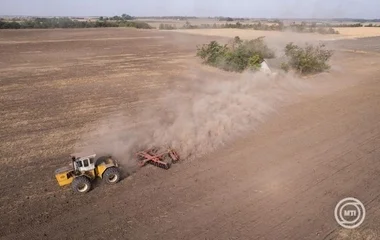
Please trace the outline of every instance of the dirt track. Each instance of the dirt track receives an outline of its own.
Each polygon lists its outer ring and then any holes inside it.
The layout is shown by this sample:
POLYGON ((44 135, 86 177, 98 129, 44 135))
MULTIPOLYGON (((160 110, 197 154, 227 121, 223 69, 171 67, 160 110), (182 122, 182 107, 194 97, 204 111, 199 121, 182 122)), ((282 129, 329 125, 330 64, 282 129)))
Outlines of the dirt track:
MULTIPOLYGON (((0 65, 1 153, 3 166, 0 170, 0 237, 7 239, 85 239, 89 238, 104 239, 328 239, 336 237, 341 229, 334 219, 333 213, 336 203, 344 197, 352 196, 361 199, 367 210, 367 217, 361 229, 371 229, 380 237, 379 185, 378 178, 380 171, 380 83, 379 54, 337 52, 332 73, 325 78, 305 80, 313 82, 320 81, 321 87, 306 94, 298 101, 282 108, 256 131, 202 158, 176 165, 168 171, 147 167, 112 187, 97 185, 89 194, 82 196, 73 195, 69 188, 58 188, 52 172, 67 161, 75 143, 87 125, 108 114, 127 109, 132 115, 146 106, 153 106, 160 90, 180 86, 182 81, 189 81, 195 76, 190 69, 197 69, 204 76, 219 76, 220 72, 202 66, 194 60, 194 44, 208 41, 211 37, 147 31, 109 29, 105 30, 45 31, 1 31, 0 48, 0 65), (369 63, 357 70, 358 62, 369 63)), ((367 40, 364 50, 359 39, 356 45, 335 45, 342 49, 354 49, 369 52, 379 40, 374 38, 372 42, 367 40)))

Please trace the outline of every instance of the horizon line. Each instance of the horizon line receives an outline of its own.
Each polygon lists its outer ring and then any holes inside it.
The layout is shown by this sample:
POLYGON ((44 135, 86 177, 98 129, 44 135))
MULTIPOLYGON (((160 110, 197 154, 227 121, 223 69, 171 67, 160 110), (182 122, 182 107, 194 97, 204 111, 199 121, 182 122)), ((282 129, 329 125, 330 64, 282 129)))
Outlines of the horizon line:
MULTIPOLYGON (((178 17, 183 18, 196 18, 200 19, 205 18, 230 18, 235 19, 233 18, 240 19, 267 19, 290 20, 300 19, 304 20, 380 20, 380 18, 372 18, 352 17, 330 18, 326 18, 304 17, 251 17, 241 16, 237 17, 225 16, 201 16, 179 15, 156 15, 146 16, 142 15, 138 16, 137 15, 135 16, 127 14, 128 15, 137 18, 164 18, 162 17, 170 18, 174 18, 178 17)), ((0 17, 73 17, 86 17, 90 18, 109 17, 120 16, 118 15, 29 15, 19 14, 21 15, 13 14, 9 15, 1 14, 0 17)))

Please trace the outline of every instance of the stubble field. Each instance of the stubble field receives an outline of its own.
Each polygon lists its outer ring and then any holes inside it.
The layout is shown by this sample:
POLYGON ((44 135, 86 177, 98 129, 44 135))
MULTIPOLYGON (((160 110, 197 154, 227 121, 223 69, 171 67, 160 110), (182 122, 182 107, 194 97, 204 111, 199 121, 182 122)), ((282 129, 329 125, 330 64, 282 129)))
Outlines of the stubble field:
MULTIPOLYGON (((40 30, 0 31, 0 60, 1 162, 3 166, 0 170, 0 238, 5 239, 78 239, 82 238, 117 239, 332 239, 343 235, 333 216, 334 205, 344 197, 353 196, 362 200, 367 209, 367 218, 358 232, 365 230, 379 236, 379 193, 380 99, 379 38, 327 42, 335 51, 331 72, 307 79, 287 79, 277 84, 267 84, 270 79, 256 80, 257 76, 226 73, 201 65, 195 56, 196 45, 216 39, 224 41, 236 34, 195 34, 125 29, 80 29, 74 30, 40 30), (222 110, 228 106, 213 108, 201 117, 205 123, 221 122, 222 132, 200 141, 213 142, 225 132, 232 133, 244 126, 242 133, 227 140, 225 145, 189 161, 184 160, 168 171, 148 166, 112 187, 98 183, 90 193, 80 196, 73 194, 70 188, 59 188, 53 174, 55 169, 68 163, 68 156, 86 141, 89 131, 116 123, 122 128, 130 124, 129 119, 135 119, 162 106, 160 100, 171 92, 184 93, 189 83, 200 87, 191 106, 219 106, 212 96, 223 98, 245 91, 240 103, 246 101, 247 93, 257 96, 231 114, 222 110), (248 128, 249 122, 240 119, 248 116, 260 118, 252 129, 248 128), (274 107, 270 113, 254 114, 264 107, 274 107), (225 115, 230 115, 237 124, 225 123, 225 115), (208 81, 222 81, 209 86, 208 81), (246 85, 233 85, 240 80, 246 85)), ((268 42, 278 50, 286 41, 317 41, 297 34, 268 36, 268 42)), ((189 107, 178 101, 165 106, 176 110, 189 107)), ((108 140, 107 134, 103 133, 99 137, 108 140)), ((118 156, 123 163, 131 160, 118 156)))

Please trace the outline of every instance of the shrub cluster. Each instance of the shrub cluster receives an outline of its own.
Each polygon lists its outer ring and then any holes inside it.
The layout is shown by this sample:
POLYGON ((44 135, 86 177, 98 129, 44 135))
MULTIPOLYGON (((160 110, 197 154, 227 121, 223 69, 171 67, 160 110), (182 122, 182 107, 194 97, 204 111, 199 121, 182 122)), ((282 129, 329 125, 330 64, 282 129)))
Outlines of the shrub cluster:
POLYGON ((322 34, 339 34, 339 31, 335 30, 331 27, 318 27, 315 32, 322 34))
POLYGON ((110 27, 132 27, 137 28, 150 29, 151 27, 150 25, 144 22, 124 20, 112 21, 105 21, 107 20, 99 21, 81 21, 73 20, 69 18, 37 18, 30 20, 25 20, 17 22, 15 21, 10 22, 4 21, 0 21, 0 29, 26 29, 33 28, 37 29, 60 28, 89 28, 110 27))
POLYGON ((326 26, 331 27, 342 27, 340 28, 345 27, 351 27, 349 28, 354 27, 363 27, 363 24, 359 23, 355 23, 353 24, 325 24, 326 26))
POLYGON ((303 48, 296 45, 292 43, 288 43, 285 48, 285 54, 288 59, 288 61, 282 64, 281 68, 286 71, 292 69, 301 74, 310 74, 322 72, 327 70, 331 67, 328 65, 328 61, 331 57, 333 53, 331 50, 326 50, 324 44, 322 44, 315 46, 308 44, 303 48))
POLYGON ((161 23, 159 26, 159 29, 166 30, 172 30, 177 29, 176 25, 174 24, 165 24, 161 23))
POLYGON ((150 29, 152 28, 148 23, 140 21, 121 21, 116 23, 119 25, 116 27, 130 27, 140 29, 150 29))
POLYGON ((330 34, 339 34, 339 32, 335 30, 330 26, 317 26, 316 23, 311 23, 313 24, 308 25, 304 22, 300 23, 302 24, 292 24, 289 26, 287 28, 294 32, 305 33, 311 33, 330 34))
POLYGON ((282 24, 262 24, 261 22, 249 24, 245 24, 238 22, 234 23, 230 23, 222 24, 219 26, 222 28, 228 28, 247 29, 259 30, 268 31, 280 31, 284 30, 284 25, 282 24))
POLYGON ((116 16, 118 15, 111 17, 99 17, 100 22, 101 21, 106 20, 113 20, 117 21, 128 20, 132 20, 135 18, 131 16, 126 14, 122 14, 121 16, 116 16))
MULTIPOLYGON (((263 37, 247 41, 243 41, 237 36, 229 44, 221 45, 216 41, 212 41, 208 44, 197 46, 197 56, 201 58, 205 64, 219 68, 227 71, 242 72, 247 69, 253 70, 257 70, 261 67, 261 63, 266 59, 274 58, 275 56, 274 51, 267 46, 263 37)), ((328 61, 332 57, 333 51, 325 49, 325 45, 322 44, 315 46, 308 44, 303 48, 292 43, 288 43, 285 48, 285 55, 288 61, 281 63, 281 68, 286 72, 292 69, 300 74, 304 75, 317 73, 325 71, 329 69, 328 61)))
POLYGON ((227 17, 219 16, 221 17, 211 18, 212 19, 217 19, 219 21, 225 21, 229 22, 234 21, 247 21, 251 19, 247 18, 243 18, 239 17, 241 18, 233 17, 235 18, 227 17))
POLYGON ((365 25, 364 27, 380 27, 380 25, 374 24, 370 23, 372 24, 365 25))
POLYGON ((269 48, 264 41, 262 37, 255 39, 247 41, 242 41, 239 37, 235 37, 235 38, 230 44, 222 45, 215 41, 211 41, 209 44, 205 44, 197 47, 197 55, 202 59, 205 64, 216 67, 220 68, 227 71, 241 72, 247 69, 256 70, 260 68, 261 64, 265 58, 274 58, 275 56, 274 51, 269 48))

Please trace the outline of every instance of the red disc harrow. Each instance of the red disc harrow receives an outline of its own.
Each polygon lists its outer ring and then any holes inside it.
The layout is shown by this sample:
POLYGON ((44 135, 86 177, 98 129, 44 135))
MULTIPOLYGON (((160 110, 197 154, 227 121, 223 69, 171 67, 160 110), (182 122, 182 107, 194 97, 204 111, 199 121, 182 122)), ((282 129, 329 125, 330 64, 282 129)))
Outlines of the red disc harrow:
POLYGON ((147 164, 151 164, 158 167, 165 169, 169 169, 173 163, 175 163, 179 160, 179 156, 173 149, 161 150, 157 148, 152 148, 147 150, 136 153, 139 164, 140 167, 144 166, 147 164))

